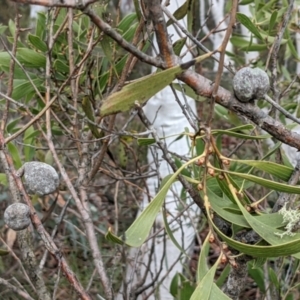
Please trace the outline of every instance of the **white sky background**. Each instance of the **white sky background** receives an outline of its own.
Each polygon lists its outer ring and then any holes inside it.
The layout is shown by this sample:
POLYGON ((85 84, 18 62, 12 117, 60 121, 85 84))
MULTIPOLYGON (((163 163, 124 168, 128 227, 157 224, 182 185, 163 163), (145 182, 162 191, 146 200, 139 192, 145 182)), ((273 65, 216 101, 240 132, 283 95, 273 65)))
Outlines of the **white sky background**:
POLYGON ((44 11, 45 9, 44 7, 36 5, 31 5, 30 16, 30 18, 36 18, 36 14, 41 11, 44 11))

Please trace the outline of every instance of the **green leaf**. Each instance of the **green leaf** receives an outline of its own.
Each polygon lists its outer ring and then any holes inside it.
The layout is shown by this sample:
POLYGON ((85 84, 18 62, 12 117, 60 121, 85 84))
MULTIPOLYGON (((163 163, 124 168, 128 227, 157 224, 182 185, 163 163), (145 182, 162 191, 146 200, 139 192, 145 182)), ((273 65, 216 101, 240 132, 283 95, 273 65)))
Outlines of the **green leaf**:
POLYGON ((0 248, 0 256, 4 256, 9 254, 10 252, 8 250, 0 248))
POLYGON ((24 144, 24 148, 25 162, 31 162, 35 154, 35 149, 33 146, 33 142, 34 136, 41 133, 39 131, 35 131, 33 126, 31 126, 25 131, 24 136, 23 142, 24 144))
POLYGON ((263 260, 265 263, 266 259, 259 258, 257 259, 249 262, 248 265, 248 273, 253 280, 255 281, 259 288, 261 292, 265 293, 265 285, 264 276, 265 278, 264 272, 263 272, 261 267, 257 267, 254 263, 258 260, 263 260))
POLYGON ((236 161, 234 162, 245 164, 266 172, 286 182, 289 180, 293 172, 293 168, 292 168, 282 165, 270 161, 266 161, 246 160, 242 160, 228 159, 231 161, 236 161))
MULTIPOLYGON (((94 110, 92 106, 92 104, 88 96, 84 96, 82 100, 82 107, 88 119, 94 122, 95 119, 94 114, 94 110)), ((98 129, 96 125, 89 123, 88 122, 88 126, 93 134, 96 138, 101 138, 102 136, 98 129)))
MULTIPOLYGON (((178 20, 179 20, 183 19, 186 15, 187 14, 190 0, 186 0, 174 13, 173 16, 178 20)), ((175 22, 171 19, 170 18, 167 22, 167 26, 168 26, 174 23, 175 22)))
POLYGON ((137 21, 137 18, 136 13, 131 13, 124 17, 120 22, 117 27, 121 32, 121 34, 127 31, 130 27, 134 21, 137 21))
POLYGON ((44 12, 38 12, 37 15, 35 30, 35 35, 39 37, 42 41, 44 39, 46 32, 45 28, 46 26, 46 17, 44 12))
POLYGON ((184 46, 186 42, 186 38, 187 39, 185 36, 184 38, 182 38, 178 40, 173 44, 173 48, 175 55, 180 56, 181 51, 184 46))
POLYGON ((191 296, 195 288, 191 282, 181 274, 180 273, 176 273, 171 282, 170 287, 170 292, 175 299, 178 300, 183 300, 190 299, 191 296))
POLYGON ((226 134, 226 135, 235 137, 243 139, 248 139, 255 140, 266 139, 270 138, 270 135, 268 134, 260 135, 254 136, 256 135, 249 135, 232 131, 230 130, 223 130, 219 129, 221 130, 214 130, 213 133, 216 134, 226 134))
MULTIPOLYGON (((126 147, 124 143, 120 140, 116 148, 117 152, 117 154, 116 156, 118 160, 119 164, 122 169, 126 169, 126 168, 128 165, 128 153, 126 151, 126 147)), ((101 137, 101 134, 100 135, 101 137)))
POLYGON ((236 15, 236 19, 243 25, 259 39, 261 40, 263 39, 258 29, 257 28, 247 16, 241 13, 237 12, 236 15))
POLYGON ((7 144, 8 150, 10 154, 12 157, 14 164, 15 168, 18 169, 22 166, 22 162, 20 156, 19 151, 15 145, 11 142, 7 144))
POLYGON ((55 70, 61 73, 69 73, 69 69, 70 70, 68 65, 63 61, 59 59, 56 59, 54 62, 53 66, 55 70))
POLYGON ((270 35, 275 25, 278 20, 277 21, 278 11, 276 10, 274 11, 273 12, 270 18, 269 29, 269 33, 270 35))
POLYGON ((223 300, 233 300, 230 298, 225 294, 223 292, 215 283, 213 283, 212 290, 210 296, 210 300, 216 300, 214 299, 223 300))
MULTIPOLYGON (((129 42, 131 41, 135 33, 138 26, 138 23, 133 23, 135 24, 131 25, 129 29, 122 35, 123 39, 124 39, 129 42)), ((120 47, 119 45, 118 47, 120 47)))
POLYGON ((278 292, 279 290, 280 292, 280 286, 281 286, 279 281, 278 280, 278 276, 280 276, 276 274, 273 269, 269 267, 269 274, 270 282, 272 282, 275 286, 278 292))
MULTIPOLYGON (((214 193, 207 187, 207 195, 210 203, 214 212, 215 212, 221 217, 225 220, 233 224, 246 228, 251 228, 251 227, 245 218, 241 213, 237 205, 235 205, 228 201, 220 197, 214 193)), ((274 213, 270 214, 264 214, 253 217, 273 228, 279 228, 284 226, 282 214, 281 216, 279 213, 274 213)))
MULTIPOLYGON (((230 264, 227 264, 225 268, 223 270, 219 277, 216 281, 216 285, 220 288, 222 288, 222 287, 226 281, 227 278, 230 272, 231 268, 230 264)), ((218 298, 213 298, 216 299, 218 298)))
POLYGON ((299 61, 300 59, 297 49, 295 47, 293 38, 290 35, 290 34, 289 30, 286 30, 285 33, 285 38, 287 39, 288 43, 287 42, 289 49, 295 58, 299 61))
POLYGON ((10 55, 6 52, 0 52, 0 66, 4 66, 9 67, 10 65, 10 59, 11 59, 10 55))
POLYGON ((6 30, 7 28, 8 27, 1 24, 0 25, 0 32, 1 36, 6 30))
MULTIPOLYGON (((254 130, 255 128, 255 126, 251 124, 244 124, 237 126, 229 129, 225 131, 236 132, 243 131, 248 130, 246 131, 250 130, 254 130)), ((217 130, 216 130, 217 132, 219 131, 217 130)))
POLYGON ((41 52, 46 52, 48 49, 46 43, 39 38, 39 37, 35 35, 29 34, 28 37, 29 42, 38 50, 43 51, 41 52))
POLYGON ((223 234, 214 224, 209 214, 208 213, 208 218, 217 232, 228 244, 229 245, 243 253, 256 257, 271 257, 269 256, 275 257, 291 255, 300 252, 300 234, 296 233, 294 236, 290 236, 286 235, 279 237, 275 232, 283 233, 283 231, 277 229, 276 232, 273 227, 267 225, 251 215, 243 206, 235 194, 233 186, 229 184, 230 189, 236 201, 237 206, 238 205, 246 220, 254 231, 258 234, 266 241, 273 246, 263 246, 243 244, 232 239, 223 234))
POLYGON ((16 27, 14 22, 10 19, 9 20, 8 24, 9 30, 10 32, 12 37, 16 36, 15 35, 16 27))
POLYGON ((6 174, 2 173, 0 173, 0 184, 6 186, 7 186, 7 179, 6 174))
POLYGON ((253 0, 243 0, 239 2, 239 5, 246 5, 251 3, 255 1, 253 0))
POLYGON ((113 242, 113 243, 122 245, 126 242, 125 241, 121 239, 112 233, 111 228, 108 228, 108 232, 106 233, 105 238, 109 241, 113 242))
POLYGON ((124 87, 121 91, 111 94, 106 101, 105 101, 100 109, 100 115, 103 116, 131 109, 136 103, 137 100, 140 106, 142 105, 151 97, 168 85, 175 79, 177 74, 179 74, 187 67, 196 62, 199 62, 211 56, 211 53, 207 53, 197 58, 189 63, 173 67, 151 75, 143 77, 128 85, 124 87))
MULTIPOLYGON (((14 86, 14 89, 12 94, 12 98, 16 100, 18 100, 22 98, 28 94, 35 92, 34 88, 31 83, 27 80, 18 80, 14 86)), ((43 84, 43 80, 39 79, 34 79, 32 81, 40 91, 43 90, 45 89, 41 87, 43 84)))
POLYGON ((214 282, 214 279, 215 273, 220 262, 222 255, 220 255, 218 259, 205 275, 199 283, 196 288, 190 299, 191 300, 200 300, 198 299, 205 300, 213 299, 224 300, 230 300, 230 298, 225 295, 217 286, 214 282))
POLYGON ((148 236, 156 218, 164 202, 164 200, 170 187, 174 182, 181 171, 189 165, 195 162, 199 158, 197 157, 192 159, 181 167, 176 172, 165 177, 162 182, 161 187, 159 191, 149 204, 126 231, 123 237, 117 237, 109 230, 106 236, 107 239, 112 241, 116 243, 123 244, 124 242, 129 246, 134 247, 138 247, 142 245, 148 236))
POLYGON ((168 235, 170 239, 173 243, 180 251, 183 254, 187 257, 189 257, 189 256, 186 252, 177 241, 174 236, 171 228, 170 227, 169 223, 167 219, 167 213, 165 209, 163 207, 162 211, 163 219, 165 227, 166 232, 168 235))
POLYGON ((18 117, 20 118, 17 118, 13 120, 7 124, 6 129, 7 133, 11 134, 15 132, 20 128, 18 127, 17 126, 19 122, 22 118, 23 117, 18 117))
POLYGON ((263 257, 267 258, 274 257, 286 256, 294 254, 300 252, 300 244, 298 240, 292 242, 274 246, 264 245, 263 246, 259 245, 251 245, 242 243, 235 240, 227 236, 220 231, 216 225, 212 222, 213 227, 219 236, 230 246, 242 253, 255 257, 263 257))
MULTIPOLYGON (((245 218, 253 230, 258 234, 266 241, 270 244, 273 245, 281 245, 285 248, 285 244, 290 243, 296 241, 300 242, 300 233, 296 233, 292 236, 286 235, 279 237, 277 233, 281 233, 280 234, 284 232, 283 230, 278 229, 274 232, 274 228, 262 222, 256 218, 253 217, 240 203, 238 199, 236 199, 237 203, 245 218)), ((297 251, 290 254, 293 254, 299 252, 299 250, 297 251)), ((300 249, 300 245, 299 244, 298 249, 300 249)))
POLYGON ((104 35, 100 42, 102 50, 103 50, 105 57, 109 60, 112 65, 114 65, 113 55, 112 42, 112 41, 108 36, 104 35))
POLYGON ((207 264, 207 260, 210 246, 209 241, 209 236, 211 232, 209 230, 209 235, 208 233, 203 244, 202 245, 201 250, 198 261, 197 272, 197 282, 200 282, 205 276, 209 270, 209 268, 207 264))
POLYGON ((155 139, 153 138, 138 138, 137 141, 138 145, 143 146, 151 145, 155 143, 155 139))
POLYGON ((226 173, 245 179, 259 184, 262 186, 275 190, 282 192, 298 194, 300 194, 300 186, 290 186, 290 185, 277 182, 265 179, 261 177, 258 177, 253 175, 235 172, 230 171, 213 167, 216 170, 221 172, 226 173))
POLYGON ((45 55, 42 54, 30 49, 26 48, 18 48, 17 52, 17 56, 18 60, 26 66, 29 67, 37 68, 41 67, 44 68, 46 64, 46 59, 45 55))
POLYGON ((246 51, 262 51, 267 49, 268 47, 268 45, 264 43, 265 44, 258 44, 252 43, 248 40, 236 35, 233 35, 230 40, 232 44, 238 48, 238 49, 246 51))

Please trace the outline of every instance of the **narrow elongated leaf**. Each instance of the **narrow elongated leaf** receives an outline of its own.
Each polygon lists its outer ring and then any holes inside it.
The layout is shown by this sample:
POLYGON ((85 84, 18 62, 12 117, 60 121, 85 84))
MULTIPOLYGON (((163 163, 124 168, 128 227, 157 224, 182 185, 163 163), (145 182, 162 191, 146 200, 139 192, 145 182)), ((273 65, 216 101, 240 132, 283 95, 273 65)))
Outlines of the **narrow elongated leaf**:
MULTIPOLYGON (((185 17, 188 11, 188 8, 190 0, 186 0, 174 13, 173 16, 178 20, 180 20, 185 17)), ((168 26, 174 23, 175 22, 171 19, 169 19, 167 23, 167 27, 168 26)))
POLYGON ((5 52, 0 52, 0 66, 4 66, 9 67, 10 63, 10 61, 11 57, 10 57, 9 53, 5 52))
POLYGON ((259 51, 266 50, 268 46, 266 45, 268 44, 260 44, 250 43, 249 40, 247 40, 239 36, 233 35, 230 40, 232 44, 242 50, 251 51, 259 51))
POLYGON ((130 27, 133 22, 137 20, 137 17, 135 13, 130 13, 132 14, 129 14, 123 18, 120 22, 117 27, 121 32, 122 33, 126 32, 130 27))
POLYGON ((179 56, 183 47, 184 47, 187 38, 185 37, 183 38, 182 38, 178 40, 173 44, 173 48, 175 55, 179 56))
MULTIPOLYGON (((235 193, 233 186, 229 183, 229 187, 232 192, 232 194, 236 201, 236 203, 239 207, 245 218, 251 227, 256 232, 265 240, 272 245, 268 246, 268 245, 263 246, 253 245, 244 244, 236 241, 230 238, 225 235, 213 224, 214 227, 217 232, 222 238, 225 241, 231 246, 240 251, 246 254, 256 257, 270 257, 270 253, 274 257, 285 256, 295 254, 300 251, 300 233, 296 234, 293 236, 289 236, 285 235, 280 237, 274 233, 276 232, 283 233, 283 231, 277 230, 265 224, 252 216, 243 206, 240 202, 235 193)), ((208 215, 209 220, 213 223, 209 213, 208 215)))
MULTIPOLYGON (((266 241, 272 245, 284 245, 285 243, 289 243, 293 241, 298 241, 299 244, 300 242, 300 233, 296 233, 292 236, 288 235, 278 236, 277 232, 281 234, 285 232, 283 231, 278 229, 275 231, 273 227, 267 225, 256 218, 255 218, 241 205, 239 200, 236 197, 236 201, 239 207, 245 218, 253 230, 258 234, 266 241)), ((292 253, 293 254, 297 252, 299 251, 292 253)), ((300 245, 299 248, 300 250, 300 245)))
POLYGON ((243 0, 239 2, 239 5, 246 5, 251 3, 255 1, 253 0, 243 0))
POLYGON ((12 156, 15 167, 18 169, 22 166, 22 162, 20 157, 19 152, 16 146, 11 142, 7 144, 8 149, 11 156, 12 156))
POLYGON ((286 30, 285 32, 285 36, 288 41, 288 46, 291 52, 296 59, 299 60, 299 55, 297 49, 296 50, 295 46, 293 42, 293 39, 291 38, 289 30, 286 30))
POLYGON ((155 139, 153 138, 138 138, 137 141, 138 145, 143 146, 147 146, 155 143, 155 139))
POLYGON ((255 257, 261 257, 270 258, 270 256, 275 257, 286 256, 294 254, 300 252, 300 243, 298 240, 274 246, 264 245, 251 245, 242 243, 235 240, 227 236, 221 232, 213 222, 212 223, 214 228, 218 235, 230 246, 242 253, 255 257))
POLYGON ((231 300, 231 298, 230 298, 225 294, 223 292, 216 284, 217 283, 213 283, 213 284, 210 296, 210 300, 216 300, 214 299, 223 300, 231 300))
POLYGON ((263 39, 258 29, 257 28, 249 18, 245 15, 241 13, 237 13, 236 16, 237 20, 243 25, 259 39, 261 40, 263 39))
MULTIPOLYGON (((213 288, 214 280, 215 273, 219 264, 221 259, 221 254, 218 259, 205 275, 200 282, 191 297, 190 300, 200 300, 198 299, 205 300, 209 300, 210 298, 211 292, 213 288)), ((217 299, 221 299, 223 298, 219 298, 217 299)))
POLYGON ((37 131, 34 130, 33 126, 30 126, 25 132, 23 141, 24 145, 24 149, 25 161, 28 162, 32 160, 35 154, 35 148, 31 146, 33 146, 33 134, 37 132, 37 131))
POLYGON ((68 73, 70 69, 69 70, 69 66, 63 61, 58 59, 57 58, 54 62, 53 66, 55 70, 61 73, 68 73))
POLYGON ((37 21, 36 22, 35 31, 36 29, 35 33, 39 38, 43 40, 44 36, 45 38, 46 32, 45 28, 46 26, 46 16, 44 12, 37 12, 36 17, 37 21))
POLYGON ((1 24, 0 25, 0 34, 2 35, 5 31, 7 28, 8 27, 1 24))
MULTIPOLYGON (((84 96, 82 100, 82 107, 88 119, 94 122, 95 119, 94 114, 94 110, 91 102, 88 96, 84 96)), ((89 123, 88 122, 88 127, 89 127, 93 135, 97 138, 101 138, 102 136, 98 129, 96 125, 89 123)))
POLYGON ((205 240, 201 247, 201 251, 199 256, 197 270, 197 282, 200 282, 205 276, 209 270, 209 268, 207 264, 207 258, 210 246, 209 241, 209 236, 211 233, 210 231, 207 235, 205 240))
MULTIPOLYGON (((6 127, 6 131, 10 134, 14 133, 15 132, 19 129, 18 124, 22 122, 19 121, 23 118, 21 117, 19 117, 15 119, 8 123, 6 127)), ((20 125, 19 125, 20 127, 22 126, 20 125)))
MULTIPOLYGON (((13 93, 12 94, 12 98, 16 100, 18 100, 24 97, 29 94, 33 93, 35 91, 34 88, 31 83, 27 80, 19 80, 17 84, 14 87, 13 93)), ((40 91, 45 89, 42 87, 43 83, 43 80, 39 79, 34 79, 32 81, 40 91)))
POLYGON ((175 299, 179 300, 183 300, 190 299, 191 296, 195 288, 194 284, 188 279, 183 276, 183 275, 179 273, 175 273, 177 274, 173 277, 170 287, 170 292, 174 298, 175 299))
POLYGON ((17 57, 21 63, 22 63, 26 66, 31 67, 45 67, 46 63, 46 57, 42 54, 30 49, 26 48, 18 48, 17 53, 17 57))
POLYGON ((148 236, 156 218, 159 211, 160 211, 167 193, 170 187, 174 182, 182 170, 200 158, 196 157, 191 160, 178 169, 175 173, 167 176, 163 179, 162 186, 157 194, 150 203, 131 225, 124 234, 123 237, 117 237, 109 230, 106 236, 107 239, 120 244, 126 243, 128 246, 137 247, 142 245, 148 236))
POLYGON ((273 29, 275 25, 278 20, 277 18, 278 16, 278 11, 277 10, 273 11, 273 12, 270 18, 269 29, 269 34, 271 34, 273 29))
POLYGON ((0 173, 0 184, 6 186, 7 184, 7 178, 5 173, 0 173))
POLYGON ((187 257, 189 257, 189 256, 184 249, 183 249, 174 236, 171 228, 167 219, 167 213, 164 208, 162 214, 163 215, 163 219, 166 232, 168 235, 170 239, 173 243, 180 251, 182 253, 187 257))
POLYGON ((226 135, 235 137, 245 139, 259 140, 260 139, 266 139, 270 138, 270 135, 266 134, 264 135, 260 135, 254 136, 256 135, 250 135, 241 133, 228 130, 216 130, 215 133, 218 134, 226 134, 226 135))
POLYGON ((10 252, 8 250, 1 248, 0 249, 0 256, 4 256, 9 254, 10 252))
POLYGON ((37 49, 43 52, 46 52, 48 48, 47 47, 46 43, 39 38, 39 37, 35 35, 29 34, 28 37, 29 42, 37 49))
POLYGON ((268 188, 282 192, 298 194, 300 194, 300 186, 290 186, 290 185, 277 182, 269 180, 259 177, 253 175, 235 172, 222 169, 223 170, 213 167, 216 170, 221 172, 226 173, 245 179, 256 183, 268 188))
MULTIPOLYGON (((233 132, 247 130, 252 130, 256 127, 254 125, 250 124, 245 124, 231 128, 225 131, 235 131, 233 132)), ((219 131, 217 130, 216 130, 217 132, 219 131)))
POLYGON ((230 161, 233 161, 251 166, 252 166, 258 169, 266 172, 282 180, 287 182, 292 174, 293 170, 294 169, 283 165, 277 164, 273 162, 267 161, 246 160, 238 160, 230 159, 230 161))
POLYGON ((108 97, 109 98, 105 101, 100 109, 100 115, 103 116, 131 109, 136 103, 138 100, 138 104, 142 105, 151 97, 168 85, 175 79, 177 74, 179 74, 192 65, 197 62, 199 62, 211 56, 212 53, 207 53, 185 64, 176 66, 160 72, 143 77, 128 85, 124 87, 121 91, 114 93, 108 97))
POLYGON ((12 21, 14 20, 9 19, 8 25, 10 33, 11 33, 11 36, 15 36, 16 26, 14 22, 12 21))
MULTIPOLYGON (((221 217, 225 220, 233 224, 246 228, 251 228, 245 217, 243 216, 241 211, 239 210, 238 206, 235 206, 240 213, 240 214, 229 211, 230 205, 234 204, 225 201, 217 195, 207 188, 207 195, 209 199, 212 208, 214 212, 215 212, 221 217)), ((264 214, 252 217, 258 220, 273 228, 273 229, 282 227, 286 224, 283 221, 283 216, 278 213, 273 213, 271 214, 264 214)))

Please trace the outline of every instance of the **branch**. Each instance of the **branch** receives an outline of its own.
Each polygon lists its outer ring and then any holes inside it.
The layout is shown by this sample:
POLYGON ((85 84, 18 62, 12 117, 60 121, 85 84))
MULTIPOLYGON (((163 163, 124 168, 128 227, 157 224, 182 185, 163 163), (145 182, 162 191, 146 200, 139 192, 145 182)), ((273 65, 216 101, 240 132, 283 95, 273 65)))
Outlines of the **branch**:
POLYGON ((34 300, 33 298, 29 296, 26 292, 16 287, 11 284, 6 280, 2 278, 0 278, 0 286, 1 284, 6 286, 9 290, 13 291, 13 292, 21 297, 22 297, 22 299, 30 300, 34 300))
POLYGON ((96 26, 101 29, 104 33, 110 37, 120 45, 121 47, 140 59, 140 60, 149 64, 153 66, 159 67, 163 67, 163 65, 161 61, 146 54, 139 50, 130 43, 127 42, 117 31, 104 21, 89 8, 83 8, 83 13, 87 15, 96 26))
POLYGON ((7 171, 13 180, 15 185, 18 190, 14 191, 19 193, 19 196, 22 195, 25 202, 29 207, 31 212, 31 219, 32 223, 42 239, 45 246, 50 253, 57 259, 64 274, 69 282, 77 292, 82 299, 87 300, 91 300, 90 296, 86 293, 76 277, 76 275, 72 272, 63 256, 61 252, 57 247, 48 233, 43 226, 27 193, 23 185, 21 178, 17 174, 16 170, 15 170, 11 156, 7 153, 4 138, 2 133, 0 130, 0 145, 1 163, 6 162, 7 167, 7 171))
MULTIPOLYGON (((278 140, 297 149, 300 149, 300 134, 299 134, 288 129, 281 123, 275 120, 269 116, 253 103, 243 103, 237 100, 232 93, 225 89, 220 86, 215 99, 216 102, 229 110, 245 117, 250 120, 278 140)), ((210 98, 212 94, 213 90, 213 82, 191 70, 188 70, 176 77, 181 80, 193 89, 198 95, 210 98)))
POLYGON ((25 4, 38 5, 48 7, 60 7, 79 8, 77 9, 83 8, 90 4, 97 2, 99 0, 10 0, 13 2, 25 4))

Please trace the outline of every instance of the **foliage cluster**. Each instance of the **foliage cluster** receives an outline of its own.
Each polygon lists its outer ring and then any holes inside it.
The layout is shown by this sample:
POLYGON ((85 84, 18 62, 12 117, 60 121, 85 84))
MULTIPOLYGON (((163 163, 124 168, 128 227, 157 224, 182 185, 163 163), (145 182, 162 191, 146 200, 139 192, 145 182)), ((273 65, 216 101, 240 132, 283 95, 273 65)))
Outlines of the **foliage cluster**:
MULTIPOLYGON (((216 50, 225 53, 225 48, 213 49, 204 53, 205 47, 200 41, 192 52, 196 59, 185 64, 171 65, 145 54, 150 45, 149 26, 145 22, 138 6, 135 12, 122 17, 117 9, 112 15, 106 3, 93 4, 93 11, 110 29, 105 30, 97 25, 89 11, 66 8, 51 8, 47 13, 37 13, 35 30, 28 33, 25 40, 20 39, 21 28, 12 20, 0 27, 1 34, 8 32, 8 43, 0 54, 0 69, 6 85, 1 92, 0 110, 2 114, 0 146, 2 168, 0 178, 3 193, 19 187, 13 173, 26 162, 39 161, 55 166, 61 174, 61 185, 57 193, 42 198, 36 195, 31 197, 32 211, 36 210, 44 225, 32 218, 36 231, 31 231, 34 248, 41 256, 40 268, 44 268, 46 286, 59 299, 70 295, 69 277, 62 278, 56 268, 62 263, 53 247, 45 242, 43 229, 49 232, 84 287, 92 295, 112 299, 111 288, 115 293, 126 280, 122 273, 126 266, 126 247, 141 247, 147 239, 159 212, 163 211, 164 228, 169 239, 186 255, 185 250, 174 236, 164 201, 174 182, 179 181, 183 184, 182 201, 189 194, 202 211, 206 219, 207 236, 202 242, 195 278, 188 279, 186 274, 175 274, 169 292, 177 299, 228 299, 232 296, 226 285, 229 276, 241 267, 256 282, 259 294, 269 298, 275 295, 285 299, 297 299, 297 283, 300 255, 300 233, 293 232, 299 221, 287 217, 288 210, 284 215, 274 208, 281 198, 293 210, 298 204, 296 195, 300 194, 298 160, 295 168, 283 149, 283 143, 289 144, 291 137, 279 132, 279 125, 297 129, 299 81, 295 73, 299 58, 296 38, 299 30, 297 9, 290 9, 291 4, 284 0, 279 8, 277 1, 244 0, 239 5, 251 5, 252 17, 233 12, 232 7, 227 8, 231 18, 236 18, 236 28, 229 37, 235 53, 226 52, 231 61, 224 69, 233 72, 232 64, 238 68, 246 63, 244 53, 256 51, 258 58, 249 63, 253 67, 265 68, 271 78, 271 96, 288 114, 280 115, 268 102, 261 99, 249 104, 240 104, 230 92, 217 87, 215 92, 211 81, 209 91, 186 84, 171 84, 175 78, 184 79, 183 72, 195 64, 213 64, 216 50), (142 113, 141 105, 169 84, 173 86, 175 94, 183 91, 198 102, 202 110, 194 124, 197 129, 194 133, 183 131, 173 139, 185 139, 190 145, 189 159, 168 152, 163 138, 157 137, 142 113), (152 176, 143 165, 145 148, 153 145, 171 156, 173 173, 162 179, 156 196, 137 218, 133 221, 147 177, 152 176), (159 71, 125 84, 137 61, 129 45, 139 50, 140 58, 149 63, 156 60, 159 71), (220 251, 213 265, 208 264, 209 247, 214 241, 220 251), (272 121, 259 122, 255 115, 264 116, 262 109, 270 110, 272 121), (216 272, 222 263, 227 265, 215 281, 216 272), (225 101, 229 94, 239 113, 225 101), (241 35, 241 25, 248 29, 250 38, 241 35), (287 115, 293 113, 297 123, 289 122, 287 115), (47 258, 44 245, 53 257, 53 261, 47 258), (249 233, 255 233, 255 238, 248 240, 249 233), (245 122, 241 115, 251 120, 245 122)), ((3 227, 1 235, 6 237, 6 247, 2 245, 1 254, 11 256, 7 260, 1 255, 0 271, 8 279, 13 271, 5 271, 12 262, 14 250, 9 249, 17 239, 12 231, 3 227)), ((193 34, 195 9, 202 1, 186 1, 174 14, 175 20, 167 22, 168 26, 187 15, 189 35, 193 34)), ((173 54, 180 55, 189 40, 185 37, 173 43, 173 54)), ((31 277, 25 288, 30 295, 35 293, 31 277)), ((222 69, 214 76, 232 76, 222 69)), ((10 198, 6 193, 1 204, 5 207, 10 198)), ((200 35, 204 43, 208 38, 203 29, 200 35)), ((25 279, 19 274, 18 279, 24 285, 25 279)), ((211 35, 218 29, 209 28, 211 35)), ((156 30, 157 40, 161 33, 156 30)), ((81 298, 87 297, 82 291, 81 298)))

